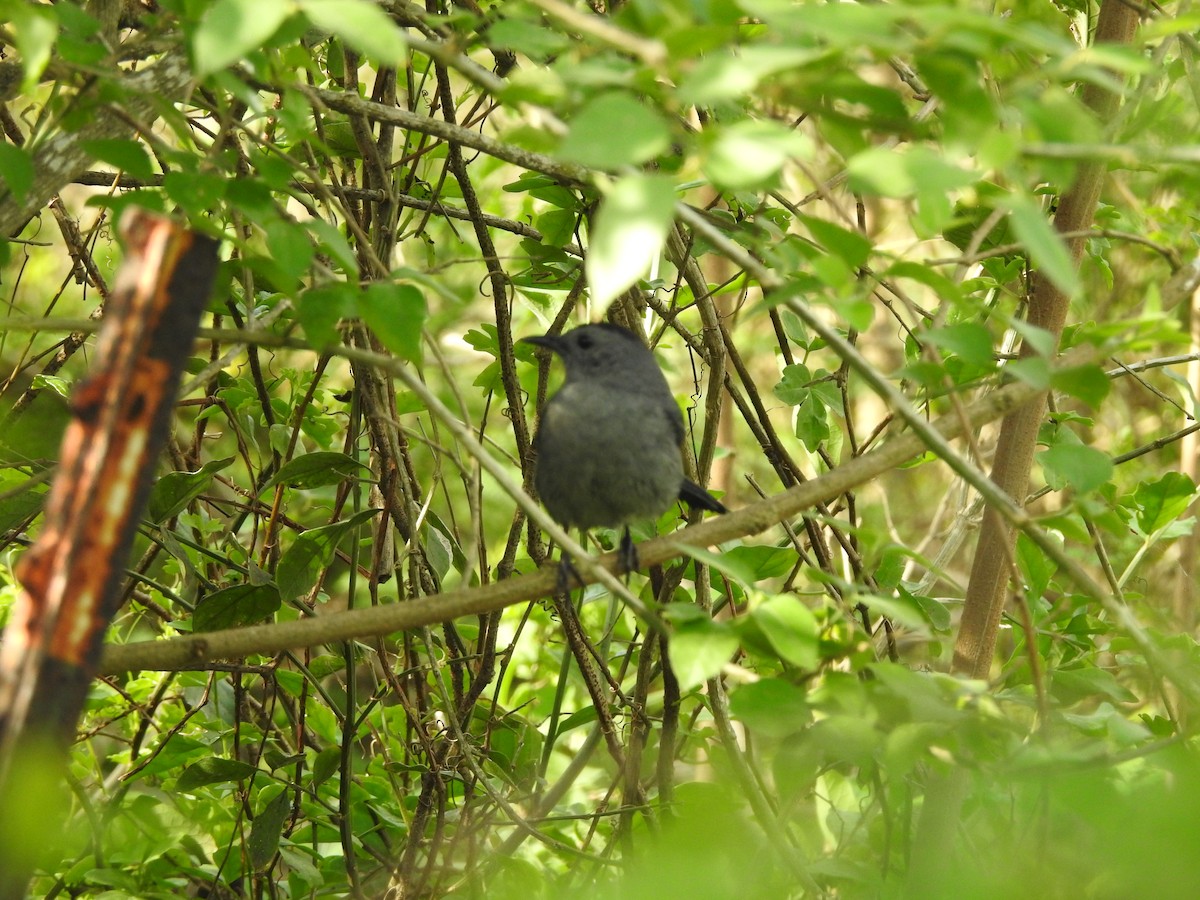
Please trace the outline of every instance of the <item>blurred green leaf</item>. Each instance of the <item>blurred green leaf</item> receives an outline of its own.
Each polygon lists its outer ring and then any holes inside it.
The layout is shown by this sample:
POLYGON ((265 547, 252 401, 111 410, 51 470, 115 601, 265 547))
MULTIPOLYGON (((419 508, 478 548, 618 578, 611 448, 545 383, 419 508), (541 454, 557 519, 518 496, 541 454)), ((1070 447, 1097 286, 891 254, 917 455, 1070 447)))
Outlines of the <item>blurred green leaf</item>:
POLYGON ((730 708, 734 716, 755 732, 768 737, 779 737, 801 732, 813 721, 813 708, 809 703, 804 689, 781 679, 770 678, 738 686, 730 695, 730 708))
POLYGON ((1098 407, 1109 394, 1113 384, 1099 365, 1088 365, 1055 370, 1051 378, 1051 383, 1054 388, 1077 398, 1093 407, 1098 407))
POLYGON ((1086 493, 1102 486, 1112 478, 1113 464, 1108 455, 1102 451, 1082 445, 1059 444, 1038 453, 1036 457, 1042 467, 1048 484, 1057 491, 1069 486, 1078 493, 1086 493))
POLYGON ((989 368, 995 364, 993 342, 991 332, 980 323, 964 322, 930 330, 923 335, 924 339, 935 346, 953 353, 974 367, 989 368))
POLYGON ((709 147, 703 164, 705 173, 717 188, 732 190, 767 187, 774 184, 785 165, 793 158, 809 159, 813 152, 812 144, 804 134, 790 130, 772 121, 742 120, 721 129, 709 147))
POLYGON ((1051 225, 1043 208, 1024 195, 1010 195, 1005 201, 1012 227, 1018 239, 1028 252, 1031 260, 1040 273, 1051 280, 1060 291, 1072 298, 1076 297, 1082 289, 1077 270, 1062 239, 1051 225))
POLYGON ((94 157, 138 179, 150 179, 154 173, 154 166, 144 146, 139 141, 119 139, 95 139, 82 142, 84 149, 94 157))
POLYGON ((6 21, 15 34, 14 39, 23 74, 21 90, 27 94, 33 90, 50 62, 59 32, 59 23, 55 7, 16 0, 5 0, 0 5, 0 20, 6 21))
POLYGON ((309 344, 316 349, 334 346, 338 341, 337 324, 344 319, 354 318, 358 313, 358 289, 353 285, 335 282, 310 289, 301 294, 298 301, 297 314, 309 344))
POLYGON ((201 78, 229 66, 253 50, 257 50, 272 37, 292 10, 291 4, 284 0, 215 0, 203 13, 191 39, 192 69, 201 78))
POLYGON ((612 92, 599 95, 572 117, 569 130, 558 151, 563 158, 590 167, 612 171, 649 160, 665 152, 670 146, 671 135, 667 123, 661 116, 626 92, 612 92))
POLYGON ((393 20, 377 5, 367 0, 299 0, 300 7, 314 27, 336 34, 357 50, 378 63, 400 67, 406 60, 406 43, 404 34, 393 20))
POLYGON ((675 210, 675 188, 671 179, 658 176, 630 175, 620 178, 605 196, 597 213, 586 262, 586 271, 590 289, 592 314, 598 317, 622 293, 646 275, 661 253, 675 210))
POLYGON ((0 178, 9 191, 22 202, 27 197, 34 183, 34 163, 26 150, 8 143, 0 143, 0 178))

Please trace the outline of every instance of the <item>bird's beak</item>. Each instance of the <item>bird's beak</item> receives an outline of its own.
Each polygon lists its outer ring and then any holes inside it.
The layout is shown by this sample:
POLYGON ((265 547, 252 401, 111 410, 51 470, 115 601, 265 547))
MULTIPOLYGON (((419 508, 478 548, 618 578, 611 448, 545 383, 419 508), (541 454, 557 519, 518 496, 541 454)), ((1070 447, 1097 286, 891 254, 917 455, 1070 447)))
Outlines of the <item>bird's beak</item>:
POLYGON ((561 355, 562 351, 562 338, 557 335, 544 335, 540 336, 532 336, 519 339, 518 343, 525 343, 546 349, 561 355))

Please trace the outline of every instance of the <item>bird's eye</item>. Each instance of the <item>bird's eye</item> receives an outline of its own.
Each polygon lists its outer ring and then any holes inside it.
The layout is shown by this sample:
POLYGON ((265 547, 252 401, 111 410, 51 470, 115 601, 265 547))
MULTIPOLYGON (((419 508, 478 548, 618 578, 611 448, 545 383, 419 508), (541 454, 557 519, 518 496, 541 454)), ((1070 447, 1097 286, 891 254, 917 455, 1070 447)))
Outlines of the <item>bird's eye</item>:
POLYGON ((586 350, 592 347, 594 342, 592 336, 585 334, 578 336, 577 344, 580 348, 586 350))

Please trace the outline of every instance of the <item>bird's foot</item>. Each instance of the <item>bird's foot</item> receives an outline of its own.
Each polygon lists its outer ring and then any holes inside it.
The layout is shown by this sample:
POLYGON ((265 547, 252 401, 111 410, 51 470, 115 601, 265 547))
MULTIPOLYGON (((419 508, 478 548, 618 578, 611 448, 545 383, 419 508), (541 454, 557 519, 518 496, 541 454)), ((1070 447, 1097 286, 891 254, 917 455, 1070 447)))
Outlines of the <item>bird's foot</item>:
POLYGON ((556 592, 568 595, 574 584, 582 585, 583 580, 578 571, 573 564, 570 555, 564 550, 560 555, 556 578, 556 592))
POLYGON ((637 548, 631 537, 628 527, 626 527, 619 542, 618 551, 618 562, 622 571, 626 576, 630 573, 638 570, 640 565, 637 548))

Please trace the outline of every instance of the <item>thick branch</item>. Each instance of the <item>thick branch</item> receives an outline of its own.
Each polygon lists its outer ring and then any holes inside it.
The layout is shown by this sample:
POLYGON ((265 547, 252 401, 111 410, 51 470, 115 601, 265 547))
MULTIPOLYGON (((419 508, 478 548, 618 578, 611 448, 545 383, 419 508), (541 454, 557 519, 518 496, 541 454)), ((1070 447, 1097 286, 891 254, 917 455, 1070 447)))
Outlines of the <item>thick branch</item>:
MULTIPOLYGON (((1007 581, 1015 542, 1015 529, 990 506, 984 518, 973 563, 954 660, 954 670, 978 678, 986 678, 990 670, 1001 616, 1005 605, 1007 581)), ((996 451, 992 481, 1019 504, 1026 496, 1038 430, 1045 413, 1047 393, 1041 393, 1004 420, 996 451)), ((1076 266, 1081 258, 1107 166, 1101 161, 1081 163, 1074 185, 1062 196, 1053 224, 1060 234, 1076 234, 1065 240, 1076 266)), ((1029 322, 1052 335, 1056 344, 1061 336, 1070 301, 1047 277, 1037 277, 1029 309, 1029 322)), ((1097 42, 1127 43, 1132 39, 1138 20, 1137 13, 1121 0, 1107 0, 1102 4, 1096 37, 1097 42)), ((1112 120, 1121 99, 1117 94, 1090 86, 1083 96, 1101 123, 1112 120)), ((1025 343, 1021 354, 1030 356, 1034 351, 1025 343)))
MULTIPOLYGON (((192 76, 183 49, 177 48, 167 53, 152 67, 115 80, 127 97, 122 106, 123 115, 99 114, 92 116, 76 131, 56 133, 44 143, 27 148, 32 154, 35 174, 32 189, 22 197, 15 196, 4 181, 0 179, 0 238, 15 235, 61 188, 75 180, 94 160, 84 146, 87 141, 127 137, 132 130, 127 120, 131 117, 151 122, 159 116, 158 106, 165 99, 171 102, 184 99, 192 76)), ((98 90, 103 86, 98 80, 91 89, 98 90)), ((88 98, 82 97, 75 102, 88 102, 88 98)))

